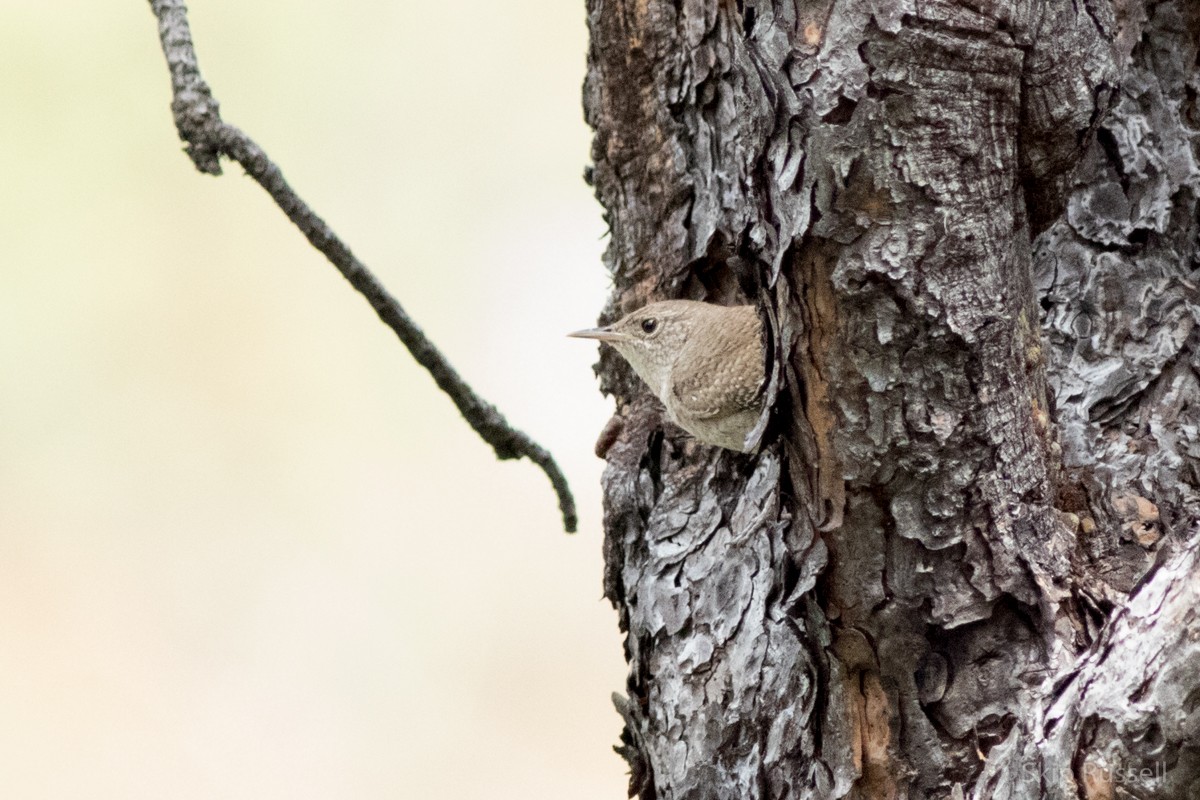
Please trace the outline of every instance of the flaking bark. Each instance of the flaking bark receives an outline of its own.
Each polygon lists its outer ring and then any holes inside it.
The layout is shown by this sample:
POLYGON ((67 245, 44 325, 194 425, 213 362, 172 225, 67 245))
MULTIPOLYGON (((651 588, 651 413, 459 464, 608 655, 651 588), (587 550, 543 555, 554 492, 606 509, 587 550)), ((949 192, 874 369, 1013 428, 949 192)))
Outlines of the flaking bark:
POLYGON ((620 613, 630 668, 621 751, 631 765, 631 792, 646 798, 1200 798, 1200 667, 1189 666, 1200 625, 1194 603, 1200 404, 1196 276, 1200 267, 1198 13, 1189 2, 704 2, 700 0, 588 0, 591 46, 584 107, 596 133, 591 176, 613 232, 607 259, 615 285, 603 322, 657 298, 759 303, 771 327, 774 416, 757 457, 700 447, 667 423, 618 358, 601 358, 602 389, 616 396, 622 427, 606 453, 606 592, 620 613), (1162 770, 1153 780, 1129 781, 1142 766, 1162 770))

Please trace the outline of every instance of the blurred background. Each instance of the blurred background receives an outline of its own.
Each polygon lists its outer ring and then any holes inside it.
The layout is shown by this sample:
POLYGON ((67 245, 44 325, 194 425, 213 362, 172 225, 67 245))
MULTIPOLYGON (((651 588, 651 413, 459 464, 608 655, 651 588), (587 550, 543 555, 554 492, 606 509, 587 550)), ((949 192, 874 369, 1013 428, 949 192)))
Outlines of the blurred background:
POLYGON ((234 164, 221 179, 199 175, 181 151, 170 113, 169 80, 148 2, 6 0, 0 7, 0 709, 0 795, 15 798, 623 798, 626 766, 611 750, 621 726, 608 698, 625 677, 615 613, 601 598, 600 463, 591 447, 612 406, 598 394, 591 370, 596 347, 563 334, 592 325, 607 292, 601 212, 582 180, 590 138, 579 107, 587 41, 582 0, 506 0, 311 2, 192 0, 190 14, 201 65, 226 118, 260 142, 298 190, 383 280, 477 390, 557 456, 578 496, 581 532, 565 536, 547 478, 527 461, 499 463, 368 307, 234 164))

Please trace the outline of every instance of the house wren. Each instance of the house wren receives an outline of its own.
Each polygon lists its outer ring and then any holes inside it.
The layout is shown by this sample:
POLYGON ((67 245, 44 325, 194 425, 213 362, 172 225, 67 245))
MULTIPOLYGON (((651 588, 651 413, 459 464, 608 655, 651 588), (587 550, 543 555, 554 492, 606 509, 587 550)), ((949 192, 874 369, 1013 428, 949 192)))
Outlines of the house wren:
POLYGON ((652 302, 608 327, 576 331, 569 336, 594 339, 614 346, 665 405, 668 418, 702 442, 747 453, 746 439, 758 421, 763 405, 764 361, 761 323, 755 308, 748 305, 730 307, 685 300, 652 302))

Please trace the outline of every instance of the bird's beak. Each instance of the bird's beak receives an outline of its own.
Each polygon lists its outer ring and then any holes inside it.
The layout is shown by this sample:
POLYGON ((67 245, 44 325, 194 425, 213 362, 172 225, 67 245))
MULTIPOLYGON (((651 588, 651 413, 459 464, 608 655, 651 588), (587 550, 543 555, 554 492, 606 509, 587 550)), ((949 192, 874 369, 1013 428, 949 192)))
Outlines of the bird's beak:
POLYGON ((609 343, 622 341, 626 338, 624 334, 614 331, 608 327, 598 328, 580 330, 567 334, 569 337, 591 339, 609 343))

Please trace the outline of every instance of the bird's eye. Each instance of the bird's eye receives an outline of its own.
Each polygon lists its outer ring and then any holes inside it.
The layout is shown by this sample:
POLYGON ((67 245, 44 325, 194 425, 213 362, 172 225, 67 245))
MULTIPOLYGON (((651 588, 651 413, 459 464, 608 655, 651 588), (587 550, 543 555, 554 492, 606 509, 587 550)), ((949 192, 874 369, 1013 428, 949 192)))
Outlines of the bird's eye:
POLYGON ((658 321, 652 317, 641 321, 641 329, 647 334, 652 334, 658 329, 658 321))

